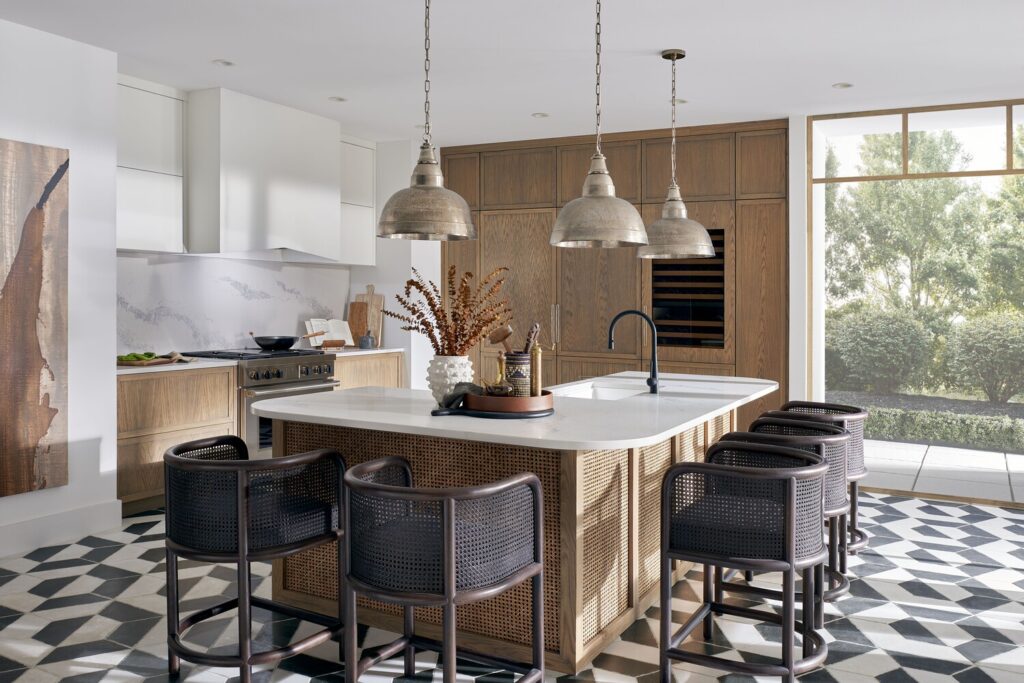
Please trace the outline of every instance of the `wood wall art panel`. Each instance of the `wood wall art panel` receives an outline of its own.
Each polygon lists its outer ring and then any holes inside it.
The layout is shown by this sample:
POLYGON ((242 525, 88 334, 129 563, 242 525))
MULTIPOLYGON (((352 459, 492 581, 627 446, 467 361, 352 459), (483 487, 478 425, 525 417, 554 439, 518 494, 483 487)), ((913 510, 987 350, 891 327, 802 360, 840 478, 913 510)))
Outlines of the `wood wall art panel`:
MULTIPOLYGON (((734 166, 734 133, 722 133, 712 135, 682 136, 677 138, 677 178, 684 201, 711 200, 725 200, 734 198, 735 179, 734 166)), ((665 199, 671 176, 670 139, 644 140, 643 203, 662 203, 665 199)))
POLYGON ((556 204, 556 147, 539 147, 535 148, 481 153, 481 209, 552 207, 556 204))
POLYGON ((446 156, 444 175, 446 187, 462 196, 472 210, 480 209, 480 155, 476 153, 461 154, 446 156))
POLYGON ((743 132, 736 134, 736 199, 783 198, 787 193, 788 178, 787 169, 788 147, 786 130, 769 131, 743 132))
POLYGON ((0 497, 67 484, 68 333, 67 328, 68 216, 69 150, 0 139, 0 372, 5 386, 0 394, 0 497))
MULTIPOLYGON (((607 165, 615 185, 617 197, 636 203, 641 202, 641 145, 639 141, 609 142, 602 144, 602 152, 605 156, 607 165)), ((558 205, 561 206, 576 198, 580 197, 584 180, 588 172, 595 149, 593 144, 558 147, 558 205)))
POLYGON ((787 395, 787 355, 786 337, 788 324, 787 311, 787 220, 786 201, 781 199, 737 201, 737 246, 736 251, 737 271, 737 318, 743 322, 737 330, 736 375, 779 381, 780 390, 746 405, 739 410, 739 423, 745 426, 762 412, 779 407, 787 395))

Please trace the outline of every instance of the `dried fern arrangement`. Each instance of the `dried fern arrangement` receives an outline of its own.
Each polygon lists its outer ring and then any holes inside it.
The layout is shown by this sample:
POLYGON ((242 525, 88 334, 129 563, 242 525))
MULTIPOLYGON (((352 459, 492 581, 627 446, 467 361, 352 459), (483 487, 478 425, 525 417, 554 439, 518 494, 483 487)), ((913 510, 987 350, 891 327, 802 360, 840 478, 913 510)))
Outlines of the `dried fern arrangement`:
POLYGON ((448 299, 447 307, 437 283, 425 280, 414 267, 413 277, 406 282, 403 293, 395 297, 405 312, 385 310, 384 314, 405 323, 403 330, 422 333, 428 338, 437 356, 463 356, 483 338, 496 328, 509 323, 513 317, 507 298, 499 298, 507 268, 497 268, 485 277, 474 288, 472 272, 465 272, 459 278, 455 266, 449 266, 446 283, 448 299))

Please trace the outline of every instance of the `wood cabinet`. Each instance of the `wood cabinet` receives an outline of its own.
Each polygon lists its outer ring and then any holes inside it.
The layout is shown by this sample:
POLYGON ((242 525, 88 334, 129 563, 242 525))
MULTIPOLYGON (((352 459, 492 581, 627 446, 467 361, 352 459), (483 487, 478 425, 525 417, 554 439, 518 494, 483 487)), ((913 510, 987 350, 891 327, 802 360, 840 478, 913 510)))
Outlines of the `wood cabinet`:
POLYGON ((180 369, 120 375, 117 381, 118 460, 117 479, 118 496, 128 513, 158 504, 163 494, 163 454, 170 446, 195 439, 237 433, 237 383, 235 366, 210 368, 180 369))
POLYGON ((445 186, 460 195, 465 199, 471 210, 476 210, 480 208, 480 153, 468 153, 447 156, 444 160, 444 170, 445 186))
MULTIPOLYGON (((735 184, 734 155, 734 133, 719 133, 707 135, 677 136, 677 178, 684 201, 723 200, 733 199, 735 184)), ((662 203, 665 199, 671 176, 670 139, 654 139, 644 141, 643 203, 662 203)))
POLYGON ((625 371, 639 371, 647 369, 647 365, 639 360, 613 360, 597 359, 590 357, 560 356, 558 358, 558 384, 597 377, 625 371))
POLYGON ((538 148, 482 152, 480 162, 481 209, 493 209, 551 207, 556 203, 556 147, 538 147, 538 148))
MULTIPOLYGON (((636 203, 641 202, 641 143, 636 141, 602 143, 602 152, 605 156, 607 165, 615 185, 617 197, 636 203)), ((580 196, 584 180, 588 172, 595 149, 594 143, 558 147, 558 205, 561 206, 580 196)))
POLYGON ((373 354, 363 354, 348 356, 343 351, 338 353, 335 361, 334 378, 340 382, 339 390, 368 386, 389 387, 396 388, 406 386, 404 362, 404 355, 401 351, 373 354))
POLYGON ((735 366, 722 364, 700 363, 689 363, 669 361, 664 363, 659 360, 659 371, 666 373, 695 374, 702 375, 725 376, 736 376, 735 366))
POLYGON ((787 251, 787 224, 786 201, 781 199, 737 201, 737 245, 736 249, 737 331, 736 375, 779 381, 780 391, 743 406, 739 411, 740 425, 746 425, 763 411, 777 408, 787 397, 787 371, 788 351, 786 342, 788 322, 787 251))
POLYGON ((736 199, 786 198, 788 181, 787 165, 788 149, 787 135, 785 130, 772 130, 768 131, 749 131, 736 133, 736 199))

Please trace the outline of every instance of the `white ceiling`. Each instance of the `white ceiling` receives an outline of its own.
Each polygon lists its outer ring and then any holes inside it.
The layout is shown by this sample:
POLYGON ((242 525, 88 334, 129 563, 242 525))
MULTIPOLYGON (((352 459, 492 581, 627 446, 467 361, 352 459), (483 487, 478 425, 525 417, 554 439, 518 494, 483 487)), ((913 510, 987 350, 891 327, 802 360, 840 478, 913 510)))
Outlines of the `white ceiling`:
MULTIPOLYGON (((1024 97, 1024 54, 1020 41, 1024 4, 1019 0, 704 0, 605 0, 603 10, 604 130, 627 130, 663 127, 668 123, 669 65, 658 56, 662 48, 681 47, 689 53, 680 67, 681 124, 724 122, 885 107, 1024 97), (832 89, 838 80, 856 84, 849 90, 832 89)), ((376 140, 417 137, 422 119, 422 3, 407 0, 0 0, 0 17, 118 52, 121 72, 187 89, 223 86, 339 119, 346 133, 376 140), (230 69, 211 64, 219 58, 237 62, 230 69), (327 101, 332 94, 349 98, 344 104, 327 101)), ((584 0, 435 0, 432 9, 432 107, 436 142, 443 145, 588 133, 593 127, 593 4, 584 0), (548 119, 530 117, 536 111, 551 113, 548 119)))

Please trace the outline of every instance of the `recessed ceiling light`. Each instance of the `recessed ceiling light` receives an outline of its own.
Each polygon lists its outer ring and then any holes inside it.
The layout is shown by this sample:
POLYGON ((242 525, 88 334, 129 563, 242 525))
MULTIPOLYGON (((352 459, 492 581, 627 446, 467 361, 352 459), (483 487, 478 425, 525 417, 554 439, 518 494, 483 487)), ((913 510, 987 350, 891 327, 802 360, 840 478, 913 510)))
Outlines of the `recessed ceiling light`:
POLYGON ((839 89, 847 89, 853 87, 853 83, 843 82, 832 83, 832 88, 839 89))
POLYGON ((339 103, 348 101, 347 100, 347 98, 339 96, 329 96, 327 99, 330 101, 339 103))
POLYGON ((550 114, 546 112, 535 112, 530 115, 534 118, 540 119, 547 118, 551 115, 550 114))
POLYGON ((224 67, 231 67, 235 65, 235 62, 225 59, 215 59, 211 61, 213 64, 224 67))
POLYGON ((677 98, 672 101, 676 104, 684 104, 688 103, 688 100, 680 98, 677 98))

